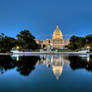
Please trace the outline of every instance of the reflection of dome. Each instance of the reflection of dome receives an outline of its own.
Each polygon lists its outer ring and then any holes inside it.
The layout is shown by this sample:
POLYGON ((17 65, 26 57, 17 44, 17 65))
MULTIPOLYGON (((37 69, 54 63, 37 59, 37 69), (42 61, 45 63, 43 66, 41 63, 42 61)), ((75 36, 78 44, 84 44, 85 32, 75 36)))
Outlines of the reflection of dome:
POLYGON ((45 60, 42 60, 42 63, 46 65, 47 67, 51 66, 52 68, 53 73, 58 81, 62 73, 63 69, 63 67, 64 63, 69 64, 68 62, 70 61, 67 62, 67 58, 66 60, 62 54, 62 56, 60 55, 46 55, 45 58, 45 60))
POLYGON ((58 81, 60 76, 61 76, 63 68, 62 66, 52 66, 52 68, 53 72, 56 77, 56 78, 58 81))
POLYGON ((63 40, 62 32, 61 31, 58 26, 58 24, 54 32, 53 33, 53 37, 52 38, 53 40, 58 39, 63 40))

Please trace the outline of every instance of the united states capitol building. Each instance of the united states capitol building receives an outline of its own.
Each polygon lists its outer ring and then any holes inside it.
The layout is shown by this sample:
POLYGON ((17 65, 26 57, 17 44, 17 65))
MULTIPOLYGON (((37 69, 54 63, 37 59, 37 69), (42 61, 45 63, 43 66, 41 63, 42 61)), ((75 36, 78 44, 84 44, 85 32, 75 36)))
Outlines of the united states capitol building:
POLYGON ((40 41, 42 40, 36 40, 36 43, 41 45, 42 48, 46 47, 50 46, 49 47, 53 48, 62 49, 67 45, 69 44, 69 40, 65 40, 63 39, 63 35, 58 25, 57 26, 53 33, 52 38, 53 39, 48 39, 44 40, 40 41))

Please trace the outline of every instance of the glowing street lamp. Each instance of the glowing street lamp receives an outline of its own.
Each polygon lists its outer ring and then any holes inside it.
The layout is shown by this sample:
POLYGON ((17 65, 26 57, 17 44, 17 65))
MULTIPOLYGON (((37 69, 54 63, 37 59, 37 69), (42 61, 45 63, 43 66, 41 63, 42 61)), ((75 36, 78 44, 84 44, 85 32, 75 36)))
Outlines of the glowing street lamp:
POLYGON ((19 49, 19 46, 16 46, 16 49, 19 49))
POLYGON ((87 46, 88 52, 90 51, 90 46, 87 46))
POLYGON ((89 47, 91 46, 87 46, 87 49, 91 48, 89 47))

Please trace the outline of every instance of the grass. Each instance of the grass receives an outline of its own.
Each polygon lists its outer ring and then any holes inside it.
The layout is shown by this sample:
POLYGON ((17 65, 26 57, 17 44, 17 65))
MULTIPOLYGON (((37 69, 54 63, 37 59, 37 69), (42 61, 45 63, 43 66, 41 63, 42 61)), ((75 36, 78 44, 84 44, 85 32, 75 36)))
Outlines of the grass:
POLYGON ((34 49, 36 50, 30 49, 24 49, 21 51, 26 52, 40 52, 40 49, 34 49))
POLYGON ((58 49, 58 52, 72 52, 72 50, 68 49, 58 49))

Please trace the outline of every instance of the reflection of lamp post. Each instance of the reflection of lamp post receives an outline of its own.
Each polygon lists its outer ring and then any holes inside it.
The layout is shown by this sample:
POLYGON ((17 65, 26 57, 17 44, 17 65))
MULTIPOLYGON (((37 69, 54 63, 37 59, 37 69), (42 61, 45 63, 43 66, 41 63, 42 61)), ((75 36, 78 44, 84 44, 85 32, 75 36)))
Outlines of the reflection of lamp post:
POLYGON ((91 61, 90 60, 90 55, 88 53, 87 58, 87 62, 91 61))

